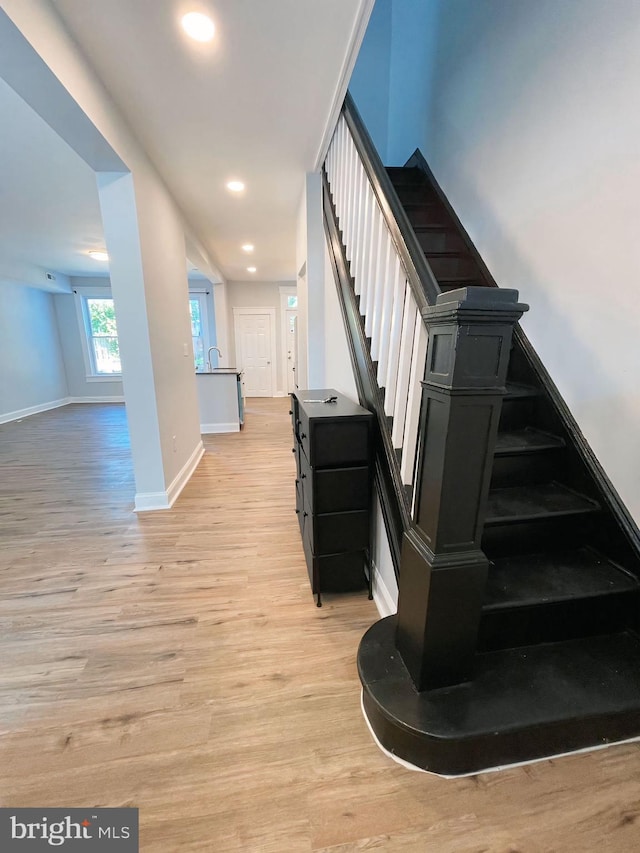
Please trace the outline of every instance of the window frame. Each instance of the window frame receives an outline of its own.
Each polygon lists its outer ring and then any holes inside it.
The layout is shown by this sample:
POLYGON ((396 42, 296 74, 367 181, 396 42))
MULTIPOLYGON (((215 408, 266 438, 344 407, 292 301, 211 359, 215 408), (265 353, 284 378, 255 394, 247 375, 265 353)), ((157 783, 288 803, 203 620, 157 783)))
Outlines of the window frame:
MULTIPOLYGON (((211 346, 210 342, 209 303, 209 292, 204 289, 190 288, 188 294, 189 304, 193 298, 198 300, 200 307, 200 316, 202 333, 204 360, 203 371, 206 371, 207 361, 207 349, 211 346)), ((194 369, 198 370, 195 360, 196 353, 192 334, 192 349, 194 361, 194 369)), ((191 312, 189 306, 189 318, 191 321, 191 312)))
POLYGON ((110 287, 95 287, 91 288, 80 288, 74 289, 74 294, 85 370, 85 378, 87 382, 122 382, 122 372, 116 373, 100 373, 97 369, 94 349, 92 343, 93 337, 88 304, 88 300, 103 299, 113 300, 110 287))

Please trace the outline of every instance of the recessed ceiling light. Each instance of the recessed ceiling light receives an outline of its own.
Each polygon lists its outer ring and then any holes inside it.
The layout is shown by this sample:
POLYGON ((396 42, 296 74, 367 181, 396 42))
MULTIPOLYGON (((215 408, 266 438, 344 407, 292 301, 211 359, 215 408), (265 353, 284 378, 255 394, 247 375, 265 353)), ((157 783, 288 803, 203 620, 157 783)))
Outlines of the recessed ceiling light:
POLYGON ((215 30, 215 26, 212 20, 206 15, 196 12, 192 12, 183 16, 181 22, 184 30, 192 39, 202 42, 207 42, 212 40, 215 30))
POLYGON ((245 185, 242 181, 236 180, 232 180, 226 183, 226 188, 232 192, 237 193, 241 192, 245 189, 245 185))
POLYGON ((87 253, 94 259, 100 261, 107 261, 109 257, 107 252, 104 250, 91 250, 87 253))
POLYGON ((242 250, 247 253, 252 253, 254 250, 254 245, 248 243, 241 246, 242 250))
POLYGON ((249 266, 251 267, 247 267, 247 271, 251 273, 255 273, 257 270, 258 269, 254 266, 249 266))

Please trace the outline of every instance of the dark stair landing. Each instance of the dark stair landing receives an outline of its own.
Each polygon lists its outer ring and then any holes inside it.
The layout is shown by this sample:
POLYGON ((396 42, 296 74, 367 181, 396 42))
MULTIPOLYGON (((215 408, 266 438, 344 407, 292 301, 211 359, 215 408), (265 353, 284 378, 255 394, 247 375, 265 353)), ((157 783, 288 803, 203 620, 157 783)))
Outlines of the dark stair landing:
MULTIPOLYGON (((479 629, 475 672, 472 682, 417 694, 395 647, 394 618, 379 621, 363 638, 359 656, 365 711, 384 747, 413 763, 439 773, 454 775, 640 736, 640 547, 614 513, 604 482, 587 463, 576 438, 577 429, 569 426, 555 388, 550 387, 517 334, 511 356, 493 464, 482 544, 490 565, 479 629)), ((495 288, 496 284, 437 184, 425 168, 407 167, 387 170, 441 292, 469 285, 495 288)))
POLYGON ((426 770, 447 776, 475 773, 509 764, 528 761, 633 738, 640 732, 640 639, 628 632, 488 652, 478 655, 475 677, 471 682, 418 694, 395 648, 395 616, 376 622, 363 638, 358 657, 365 713, 381 744, 394 755, 426 770))

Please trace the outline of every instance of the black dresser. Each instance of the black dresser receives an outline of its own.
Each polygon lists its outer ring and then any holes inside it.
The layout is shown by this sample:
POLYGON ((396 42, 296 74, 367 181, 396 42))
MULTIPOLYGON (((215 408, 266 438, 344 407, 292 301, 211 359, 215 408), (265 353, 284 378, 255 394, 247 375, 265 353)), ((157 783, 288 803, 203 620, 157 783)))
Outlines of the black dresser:
POLYGON ((291 411, 296 462, 296 507, 312 591, 317 597, 317 605, 321 606, 321 592, 349 591, 368 587, 371 599, 371 588, 367 573, 370 538, 372 467, 371 463, 373 417, 371 413, 332 389, 297 390, 291 395, 292 405, 291 411), (329 399, 334 397, 334 402, 315 402, 329 399))

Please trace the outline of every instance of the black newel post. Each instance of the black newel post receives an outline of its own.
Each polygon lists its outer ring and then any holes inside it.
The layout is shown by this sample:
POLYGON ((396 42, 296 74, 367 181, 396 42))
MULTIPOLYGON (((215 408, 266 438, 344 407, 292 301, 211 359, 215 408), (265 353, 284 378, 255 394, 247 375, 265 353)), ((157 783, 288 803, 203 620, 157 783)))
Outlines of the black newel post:
POLYGON ((441 295, 423 314, 429 333, 426 373, 423 384, 419 458, 416 476, 417 499, 414 514, 416 528, 404 536, 401 563, 396 645, 418 691, 462 682, 471 678, 488 562, 480 547, 496 438, 509 359, 513 326, 529 307, 518 302, 518 291, 493 288, 467 287, 441 295))

